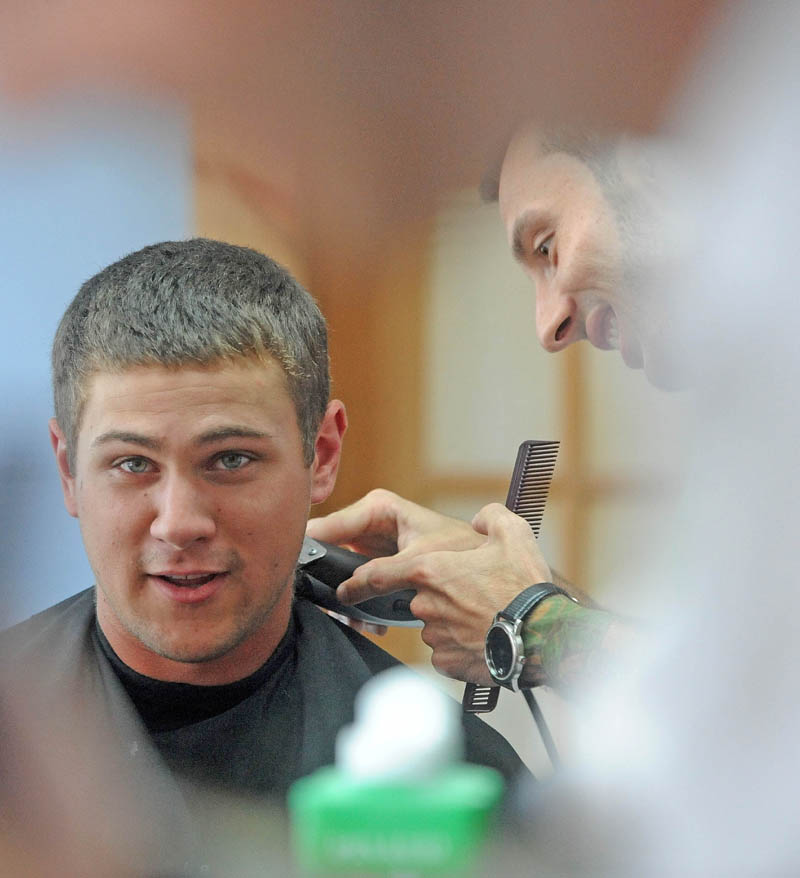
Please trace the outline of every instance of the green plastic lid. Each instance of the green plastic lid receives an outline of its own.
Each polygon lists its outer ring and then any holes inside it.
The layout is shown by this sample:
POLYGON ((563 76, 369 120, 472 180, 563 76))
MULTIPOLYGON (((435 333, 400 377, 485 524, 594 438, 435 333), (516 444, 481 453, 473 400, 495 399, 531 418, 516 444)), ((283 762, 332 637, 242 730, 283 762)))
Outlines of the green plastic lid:
POLYGON ((466 876, 475 865, 492 822, 492 817, 503 794, 504 782, 499 773, 483 766, 457 764, 444 769, 423 782, 356 780, 335 768, 326 768, 296 782, 289 793, 293 849, 301 874, 309 876, 397 876, 466 876))

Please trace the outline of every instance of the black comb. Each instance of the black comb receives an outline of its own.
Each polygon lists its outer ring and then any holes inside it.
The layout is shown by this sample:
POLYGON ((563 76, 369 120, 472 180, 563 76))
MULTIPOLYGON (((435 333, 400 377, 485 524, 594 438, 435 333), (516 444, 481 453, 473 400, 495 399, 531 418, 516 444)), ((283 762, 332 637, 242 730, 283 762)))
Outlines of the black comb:
POLYGON ((559 447, 559 441, 543 441, 527 440, 520 445, 505 506, 527 521, 534 534, 538 538, 545 505, 553 475, 559 447))
MULTIPOLYGON (((519 447, 505 506, 526 520, 534 534, 538 538, 545 506, 556 462, 559 445, 558 441, 525 440, 519 447)), ((468 682, 461 702, 465 713, 489 713, 495 708, 499 696, 500 686, 480 686, 468 682)))

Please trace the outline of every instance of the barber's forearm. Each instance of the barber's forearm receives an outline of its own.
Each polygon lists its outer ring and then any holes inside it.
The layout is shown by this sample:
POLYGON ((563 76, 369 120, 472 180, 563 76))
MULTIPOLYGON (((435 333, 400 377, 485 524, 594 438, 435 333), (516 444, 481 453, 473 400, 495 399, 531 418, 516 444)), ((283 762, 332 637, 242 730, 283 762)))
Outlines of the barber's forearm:
POLYGON ((547 685, 566 693, 582 688, 606 677, 618 666, 624 664, 627 650, 638 636, 628 625, 609 612, 580 605, 562 595, 554 595, 539 604, 524 622, 522 632, 526 661, 521 681, 524 686, 547 685))
POLYGON ((594 609, 601 609, 596 601, 585 591, 579 586, 569 580, 552 567, 550 570, 550 579, 553 583, 566 591, 580 603, 584 607, 594 609))

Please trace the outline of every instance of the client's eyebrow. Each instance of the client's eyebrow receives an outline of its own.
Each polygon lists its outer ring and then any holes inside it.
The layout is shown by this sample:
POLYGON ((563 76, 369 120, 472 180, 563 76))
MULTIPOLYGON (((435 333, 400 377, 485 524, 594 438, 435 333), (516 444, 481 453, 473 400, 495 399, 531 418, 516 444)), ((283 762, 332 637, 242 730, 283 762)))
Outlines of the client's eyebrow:
MULTIPOLYGON (((216 428, 203 433, 194 440, 194 445, 205 445, 233 438, 268 439, 273 438, 272 434, 242 426, 235 425, 216 428)), ((163 445, 158 439, 134 432, 121 430, 110 430, 100 435, 93 440, 91 447, 98 447, 115 441, 138 445, 151 450, 160 451, 163 445)))
POLYGON ((267 439, 273 438, 273 434, 268 433, 251 428, 242 426, 225 426, 210 430, 202 434, 195 439, 195 444, 200 445, 207 444, 234 438, 267 439))
POLYGON ((112 430, 104 433, 95 438, 91 444, 91 447, 97 447, 115 441, 140 445, 146 448, 154 450, 159 450, 162 444, 157 440, 147 436, 129 431, 112 430))

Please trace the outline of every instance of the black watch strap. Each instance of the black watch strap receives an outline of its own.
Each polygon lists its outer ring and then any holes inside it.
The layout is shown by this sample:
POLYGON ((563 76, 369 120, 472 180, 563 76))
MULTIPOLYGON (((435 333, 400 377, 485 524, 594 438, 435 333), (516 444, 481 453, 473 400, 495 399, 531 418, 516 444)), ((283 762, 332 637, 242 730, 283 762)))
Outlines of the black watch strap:
POLYGON ((528 587, 524 590, 502 611, 497 615, 512 620, 516 620, 526 617, 541 601, 554 594, 561 594, 570 597, 565 590, 551 582, 543 582, 528 587))

